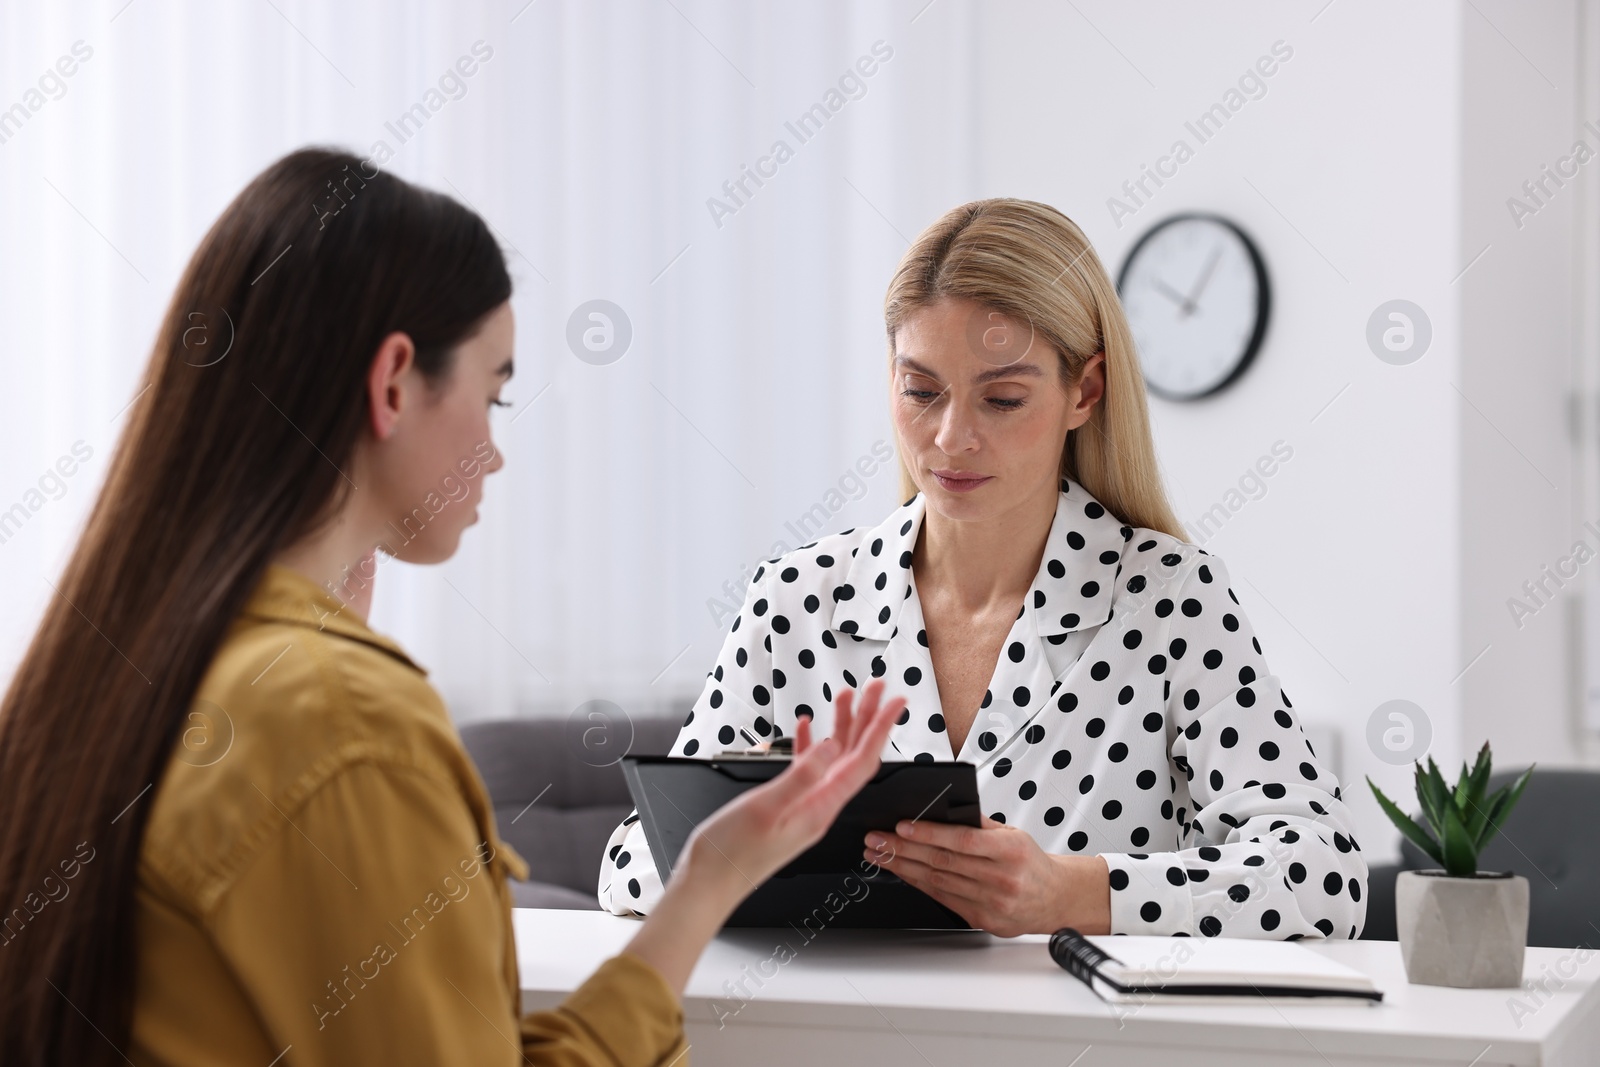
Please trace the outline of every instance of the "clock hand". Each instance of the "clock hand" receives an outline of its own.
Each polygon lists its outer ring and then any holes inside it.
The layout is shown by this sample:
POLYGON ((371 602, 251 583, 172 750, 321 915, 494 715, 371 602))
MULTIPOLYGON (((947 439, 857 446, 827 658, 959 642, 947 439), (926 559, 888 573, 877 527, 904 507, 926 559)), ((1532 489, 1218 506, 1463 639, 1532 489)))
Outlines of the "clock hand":
POLYGON ((1184 315, 1189 314, 1193 309, 1192 303, 1185 297, 1172 288, 1160 278, 1155 278, 1153 285, 1179 305, 1184 315))
POLYGON ((1196 301, 1208 282, 1222 254, 1222 248, 1219 244, 1213 252, 1200 277, 1196 282, 1193 292, 1186 299, 1188 310, 1192 312, 1196 306, 1196 301))

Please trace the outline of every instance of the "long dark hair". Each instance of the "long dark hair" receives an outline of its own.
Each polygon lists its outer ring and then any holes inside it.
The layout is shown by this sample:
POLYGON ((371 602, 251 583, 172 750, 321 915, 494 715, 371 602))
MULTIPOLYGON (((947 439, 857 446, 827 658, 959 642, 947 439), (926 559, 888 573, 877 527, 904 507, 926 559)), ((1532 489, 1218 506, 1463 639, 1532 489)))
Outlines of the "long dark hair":
POLYGON ((335 515, 352 489, 342 473, 364 431, 366 371, 383 337, 397 330, 411 336, 424 378, 441 383, 450 372, 455 348, 512 292, 503 255, 483 219, 448 197, 413 186, 348 153, 306 148, 277 161, 246 187, 205 235, 176 289, 100 496, 0 708, 0 964, 0 1063, 13 1064, 119 1064, 131 1030, 135 967, 134 890, 147 813, 184 717, 221 639, 276 553, 335 515), (44 907, 51 884, 60 886, 71 864, 70 892, 44 907))

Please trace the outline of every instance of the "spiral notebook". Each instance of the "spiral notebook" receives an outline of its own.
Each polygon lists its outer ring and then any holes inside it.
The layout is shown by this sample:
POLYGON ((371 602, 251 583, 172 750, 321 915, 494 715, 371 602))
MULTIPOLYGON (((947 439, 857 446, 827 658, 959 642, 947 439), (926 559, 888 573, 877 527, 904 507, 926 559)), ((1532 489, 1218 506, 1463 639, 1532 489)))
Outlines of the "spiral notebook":
POLYGON ((1378 1002, 1384 998, 1367 974, 1291 942, 1244 939, 1149 936, 1086 936, 1069 927, 1052 934, 1049 947, 1051 958, 1109 1002, 1258 1003, 1263 999, 1337 1003, 1355 1000, 1378 1002))

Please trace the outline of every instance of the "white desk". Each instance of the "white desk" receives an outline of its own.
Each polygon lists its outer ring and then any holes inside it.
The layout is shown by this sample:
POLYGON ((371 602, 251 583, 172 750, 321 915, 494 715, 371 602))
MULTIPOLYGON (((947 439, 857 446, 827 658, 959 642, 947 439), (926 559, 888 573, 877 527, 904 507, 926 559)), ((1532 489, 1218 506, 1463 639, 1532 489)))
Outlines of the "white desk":
MULTIPOLYGON (((1547 993, 1512 990, 1460 990, 1407 985, 1397 942, 1304 942, 1307 946, 1371 974, 1387 995, 1383 1004, 1225 1007, 1108 1005, 1049 959, 1042 935, 1007 940, 976 932, 883 932, 828 929, 808 943, 795 931, 727 930, 709 946, 692 977, 683 1004, 693 1067, 808 1067, 985 1065, 989 1067, 1097 1067, 1108 1064, 1160 1067, 1341 1067, 1372 1064, 1478 1066, 1600 1064, 1600 953, 1529 948, 1524 979, 1546 978, 1547 993), (752 995, 746 1002, 723 986, 742 979, 752 995), (774 951, 785 933, 794 957, 774 951)), ((638 922, 597 912, 517 910, 514 915, 524 1010, 551 1008, 630 938, 638 922)))

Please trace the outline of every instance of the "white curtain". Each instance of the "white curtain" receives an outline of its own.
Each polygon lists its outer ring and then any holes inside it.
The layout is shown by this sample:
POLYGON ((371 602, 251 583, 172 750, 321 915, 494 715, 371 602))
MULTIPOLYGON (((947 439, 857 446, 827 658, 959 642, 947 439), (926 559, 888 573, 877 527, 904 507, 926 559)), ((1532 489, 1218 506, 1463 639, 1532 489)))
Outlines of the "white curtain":
MULTIPOLYGON (((456 558, 438 568, 383 564, 372 619, 422 661, 460 719, 571 712, 589 700, 610 700, 631 715, 653 714, 696 693, 756 562, 814 536, 876 519, 897 503, 881 320, 883 288, 908 239, 944 210, 975 195, 971 7, 963 0, 783 5, 680 0, 435 3, 113 0, 99 6, 0 7, 0 141, 0 510, 0 577, 9 609, 0 620, 0 672, 14 669, 102 478, 166 300, 198 238, 239 187, 274 158, 305 143, 337 144, 378 158, 393 173, 454 195, 484 214, 505 245, 516 284, 517 370, 496 435, 508 459, 456 558), (569 345, 569 320, 582 304, 602 300, 621 309, 632 337, 620 359, 569 345)), ((577 325, 602 331, 624 326, 612 312, 577 325)))

